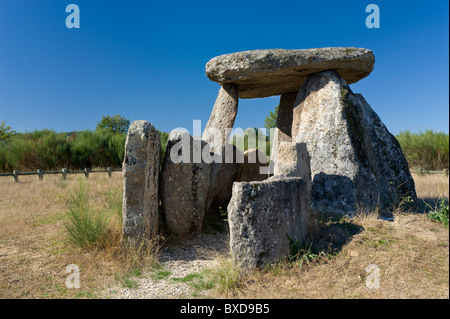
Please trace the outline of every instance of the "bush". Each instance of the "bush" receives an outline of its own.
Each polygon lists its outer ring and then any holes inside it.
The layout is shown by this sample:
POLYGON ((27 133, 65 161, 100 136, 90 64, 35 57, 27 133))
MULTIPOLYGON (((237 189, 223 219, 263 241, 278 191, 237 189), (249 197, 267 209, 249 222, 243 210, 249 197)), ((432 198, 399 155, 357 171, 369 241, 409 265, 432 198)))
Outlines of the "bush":
POLYGON ((449 226, 449 203, 447 198, 442 198, 438 203, 436 208, 428 213, 427 215, 428 219, 432 220, 441 224, 447 227, 449 226))
POLYGON ((449 134, 441 132, 436 132, 432 130, 427 130, 423 133, 415 134, 408 131, 400 132, 396 137, 400 144, 410 168, 429 170, 442 170, 449 167, 449 134))
POLYGON ((72 132, 74 133, 59 133, 49 130, 41 130, 23 134, 18 134, 8 140, 4 140, 0 141, 0 171, 6 172, 10 172, 15 169, 22 171, 30 171, 39 169, 50 170, 59 170, 62 168, 67 168, 73 170, 81 170, 85 168, 102 167, 121 167, 123 160, 126 134, 116 134, 107 130, 72 132))
MULTIPOLYGON (((49 170, 60 170, 65 167, 71 170, 83 170, 84 168, 105 167, 117 168, 121 167, 124 158, 126 134, 119 134, 106 129, 98 129, 94 131, 87 130, 78 132, 64 133, 59 133, 49 130, 39 130, 23 134, 19 133, 7 140, 6 139, 0 140, 0 172, 11 172, 12 170, 27 171, 34 171, 38 169, 49 170)), ((168 133, 160 132, 162 155, 162 160, 165 152, 168 137, 168 133)))
POLYGON ((87 131, 83 131, 76 134, 71 146, 71 165, 77 169, 97 167, 118 167, 122 164, 124 153, 124 147, 126 135, 115 134, 106 130, 98 130, 97 132, 87 131))

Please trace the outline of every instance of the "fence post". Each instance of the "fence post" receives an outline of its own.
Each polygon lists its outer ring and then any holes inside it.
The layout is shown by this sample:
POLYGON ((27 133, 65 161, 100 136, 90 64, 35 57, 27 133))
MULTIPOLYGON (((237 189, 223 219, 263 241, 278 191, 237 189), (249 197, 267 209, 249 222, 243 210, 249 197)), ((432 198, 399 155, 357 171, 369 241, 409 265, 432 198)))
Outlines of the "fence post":
POLYGON ((38 174, 38 180, 43 180, 43 170, 41 169, 39 169, 37 170, 38 174))
POLYGON ((64 181, 67 177, 67 172, 68 172, 66 168, 63 168, 62 171, 64 181))
POLYGON ((107 168, 108 175, 111 179, 111 174, 112 172, 110 167, 107 168))
POLYGON ((87 168, 84 169, 85 177, 88 178, 89 178, 89 169, 87 168))
POLYGON ((444 176, 449 176, 449 169, 444 169, 443 172, 444 176))
POLYGON ((16 182, 18 182, 18 178, 19 174, 18 170, 13 170, 14 180, 16 182))

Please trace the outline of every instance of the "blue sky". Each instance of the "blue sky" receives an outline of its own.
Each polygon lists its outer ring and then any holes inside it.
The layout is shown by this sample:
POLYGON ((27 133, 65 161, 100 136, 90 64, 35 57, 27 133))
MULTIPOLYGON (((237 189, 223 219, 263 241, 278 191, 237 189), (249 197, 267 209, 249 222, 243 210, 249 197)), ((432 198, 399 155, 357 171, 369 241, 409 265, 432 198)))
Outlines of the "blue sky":
MULTIPOLYGON (((192 120, 199 119, 204 127, 208 119, 220 85, 210 81, 205 74, 205 64, 217 55, 246 50, 275 48, 294 49, 339 46, 363 47, 373 50, 376 60, 374 70, 370 76, 350 86, 355 93, 361 93, 393 134, 406 129, 416 132, 428 129, 449 132, 449 3, 443 0, 417 1, 280 1, 176 1, 30 0, 0 0, 0 118, 14 129, 21 132, 47 128, 62 132, 94 128, 103 115, 121 114, 132 120, 147 120, 163 131, 169 131, 177 127, 184 127, 192 132, 192 120), (371 3, 379 5, 381 26, 378 30, 365 27, 366 6, 371 3), (80 7, 80 29, 69 29, 65 27, 66 6, 73 3, 80 7)), ((279 102, 279 96, 263 99, 241 100, 235 127, 263 127, 265 118, 279 102)))

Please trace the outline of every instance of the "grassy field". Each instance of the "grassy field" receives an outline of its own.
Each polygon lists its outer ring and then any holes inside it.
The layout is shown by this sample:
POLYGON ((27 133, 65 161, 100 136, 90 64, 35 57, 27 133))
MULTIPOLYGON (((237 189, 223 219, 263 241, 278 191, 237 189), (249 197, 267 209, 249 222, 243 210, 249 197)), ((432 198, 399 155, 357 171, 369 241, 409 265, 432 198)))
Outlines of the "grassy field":
POLYGON ((71 176, 64 182, 60 176, 45 176, 44 181, 37 181, 36 177, 22 175, 19 183, 15 183, 8 178, 0 179, 0 298, 95 298, 102 288, 121 280, 141 262, 151 265, 154 260, 147 253, 142 260, 132 253, 124 253, 120 248, 121 221, 117 212, 121 210, 122 192, 122 181, 121 172, 115 172, 110 179, 107 174, 91 174, 87 182, 91 210, 108 218, 108 241, 104 247, 93 247, 83 249, 73 244, 69 238, 64 225, 72 198, 84 177, 71 176), (66 267, 71 264, 77 264, 83 277, 82 289, 67 289, 65 283, 67 276, 66 267))
MULTIPOLYGON (((394 213, 395 222, 382 221, 370 216, 351 219, 335 218, 328 216, 315 216, 311 224, 309 237, 313 244, 309 249, 304 249, 296 260, 286 260, 264 270, 245 276, 214 289, 206 288, 202 296, 237 298, 449 298, 449 229, 441 224, 428 220, 425 214, 406 213, 399 210, 394 213), (370 273, 365 270, 371 263, 379 268, 379 288, 367 288, 366 281, 370 273)), ((105 217, 108 222, 107 242, 101 246, 82 249, 71 242, 64 227, 71 202, 79 186, 79 178, 71 174, 67 181, 62 181, 60 176, 45 176, 44 181, 37 181, 35 176, 20 176, 20 183, 14 183, 12 177, 0 177, 0 298, 96 298, 101 296, 104 289, 127 281, 131 274, 142 267, 151 268, 157 265, 155 252, 147 252, 141 259, 136 252, 120 250, 120 212, 122 192, 121 172, 115 172, 110 179, 107 174, 91 174, 87 182, 91 210, 105 217), (67 289, 65 283, 68 275, 65 271, 68 264, 78 264, 82 278, 81 289, 67 289)), ((418 196, 432 202, 449 195, 449 178, 442 175, 414 176, 418 196)), ((222 264, 229 264, 229 256, 222 256, 222 264)))

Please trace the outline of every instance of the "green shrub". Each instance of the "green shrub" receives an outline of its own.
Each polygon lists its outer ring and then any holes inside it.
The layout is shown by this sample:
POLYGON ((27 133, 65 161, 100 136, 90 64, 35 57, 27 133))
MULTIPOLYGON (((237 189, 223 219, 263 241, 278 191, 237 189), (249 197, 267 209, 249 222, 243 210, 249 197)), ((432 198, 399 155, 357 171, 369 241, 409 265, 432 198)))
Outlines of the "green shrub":
MULTIPOLYGON (((83 170, 84 168, 107 167, 116 168, 121 167, 124 157, 126 134, 115 133, 107 129, 98 129, 95 131, 88 130, 68 133, 59 133, 49 130, 38 130, 22 134, 18 133, 8 139, 0 139, 0 172, 11 172, 12 170, 27 171, 34 171, 38 169, 49 170, 60 170, 65 167, 71 170, 83 170)), ((162 151, 161 160, 163 159, 168 139, 168 133, 160 132, 161 144, 162 151)))
MULTIPOLYGON (((47 131, 45 134, 33 140, 35 142, 31 145, 34 145, 36 158, 35 159, 36 163, 44 170, 50 170, 56 167, 66 167, 70 162, 70 145, 66 139, 65 134, 56 133, 52 131, 47 131)), ((25 167, 26 163, 23 163, 25 167)))
POLYGON ((432 220, 441 224, 447 227, 449 226, 449 203, 447 198, 442 198, 437 204, 435 209, 431 211, 427 214, 428 219, 432 220))
POLYGON ((415 134, 408 131, 400 132, 396 137, 399 142, 410 167, 411 168, 421 168, 427 170, 442 170, 449 167, 449 134, 441 132, 436 132, 432 130, 427 130, 423 133, 415 134))
POLYGON ((67 133, 59 133, 49 130, 41 130, 23 134, 17 134, 7 140, 0 141, 0 171, 6 172, 10 172, 15 169, 22 171, 31 171, 39 169, 50 170, 59 170, 63 168, 67 168, 73 170, 81 170, 85 168, 102 167, 121 167, 123 160, 126 134, 119 134, 106 130, 100 129, 94 132, 90 131, 86 131, 67 133))
POLYGON ((75 138, 72 143, 71 148, 71 165, 79 169, 97 167, 117 167, 122 164, 124 153, 124 145, 126 136, 112 133, 112 132, 105 130, 99 130, 95 132, 89 131, 84 131, 77 133, 75 138))
POLYGON ((11 170, 15 169, 20 170, 24 170, 26 166, 26 163, 28 163, 29 167, 35 167, 39 164, 36 159, 36 153, 35 149, 31 140, 24 137, 24 135, 20 135, 11 139, 9 142, 3 143, 3 145, 5 156, 5 162, 2 166, 11 170))

